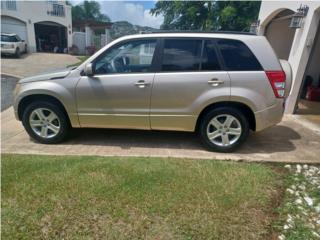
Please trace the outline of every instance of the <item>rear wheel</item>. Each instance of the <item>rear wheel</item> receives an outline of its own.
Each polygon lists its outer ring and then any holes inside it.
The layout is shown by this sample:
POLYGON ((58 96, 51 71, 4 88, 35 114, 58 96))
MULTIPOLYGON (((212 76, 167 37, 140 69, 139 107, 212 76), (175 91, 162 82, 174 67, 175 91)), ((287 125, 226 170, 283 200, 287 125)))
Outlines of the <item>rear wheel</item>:
POLYGON ((61 109, 57 106, 52 103, 48 102, 38 101, 40 102, 34 102, 27 106, 27 107, 23 114, 22 121, 25 128, 29 135, 34 139, 41 143, 49 144, 56 143, 60 142, 65 139, 68 133, 69 129, 69 123, 67 117, 61 109))
POLYGON ((214 109, 208 112, 202 119, 199 130, 200 137, 203 143, 208 149, 212 151, 223 152, 232 152, 243 143, 246 139, 249 133, 249 124, 247 119, 242 112, 234 108, 228 107, 222 107, 220 108, 214 109))

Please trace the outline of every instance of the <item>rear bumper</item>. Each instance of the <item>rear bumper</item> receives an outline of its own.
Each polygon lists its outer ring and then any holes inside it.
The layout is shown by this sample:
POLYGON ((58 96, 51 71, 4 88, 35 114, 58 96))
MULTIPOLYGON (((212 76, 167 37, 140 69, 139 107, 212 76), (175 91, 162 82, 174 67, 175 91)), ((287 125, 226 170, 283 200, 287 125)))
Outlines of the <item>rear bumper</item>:
POLYGON ((256 121, 256 131, 260 131, 271 126, 275 125, 280 122, 281 122, 284 112, 284 101, 282 100, 277 100, 277 103, 265 109, 254 113, 256 121))

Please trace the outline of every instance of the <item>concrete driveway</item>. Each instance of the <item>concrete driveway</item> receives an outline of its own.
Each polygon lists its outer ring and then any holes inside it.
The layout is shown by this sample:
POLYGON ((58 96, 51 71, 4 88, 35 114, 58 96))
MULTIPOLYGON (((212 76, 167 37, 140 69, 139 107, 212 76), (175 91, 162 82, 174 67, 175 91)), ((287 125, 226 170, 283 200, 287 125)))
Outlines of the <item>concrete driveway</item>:
POLYGON ((26 54, 22 55, 19 59, 12 57, 1 57, 1 66, 2 74, 11 75, 15 76, 19 78, 27 77, 32 76, 37 74, 54 70, 64 68, 69 65, 79 62, 78 58, 74 56, 66 54, 42 53, 34 53, 30 54, 26 54))
POLYGON ((15 87, 15 86, 19 79, 17 78, 1 74, 1 111, 2 111, 8 108, 12 105, 13 97, 13 91, 15 87))
POLYGON ((236 153, 228 154, 215 153, 206 151, 199 142, 196 135, 192 133, 149 131, 117 130, 85 129, 74 129, 68 141, 61 144, 55 145, 45 145, 39 144, 30 139, 24 130, 21 123, 15 120, 13 114, 13 109, 11 108, 3 112, 1 117, 2 127, 2 153, 40 154, 67 155, 90 155, 113 156, 150 156, 207 159, 241 160, 252 161, 316 163, 320 163, 320 133, 301 125, 299 122, 286 117, 281 124, 273 127, 262 132, 251 134, 247 142, 236 153))

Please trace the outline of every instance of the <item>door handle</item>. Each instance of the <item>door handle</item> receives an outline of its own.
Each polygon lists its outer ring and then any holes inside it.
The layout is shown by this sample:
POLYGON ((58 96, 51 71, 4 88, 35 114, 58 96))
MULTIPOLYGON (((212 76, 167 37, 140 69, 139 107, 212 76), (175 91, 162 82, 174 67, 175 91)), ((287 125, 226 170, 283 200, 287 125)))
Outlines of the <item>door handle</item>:
POLYGON ((216 79, 218 78, 214 78, 210 80, 209 79, 208 84, 210 84, 215 87, 221 85, 219 84, 223 84, 225 82, 221 80, 216 79))
POLYGON ((148 83, 143 80, 140 80, 136 82, 135 81, 134 85, 140 88, 144 88, 146 86, 150 84, 151 83, 148 83))

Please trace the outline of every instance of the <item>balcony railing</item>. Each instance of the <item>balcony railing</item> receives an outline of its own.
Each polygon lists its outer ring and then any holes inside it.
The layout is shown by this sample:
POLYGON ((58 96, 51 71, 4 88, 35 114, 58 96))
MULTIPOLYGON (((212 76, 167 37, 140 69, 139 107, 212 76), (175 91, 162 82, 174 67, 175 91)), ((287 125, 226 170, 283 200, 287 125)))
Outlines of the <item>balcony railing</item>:
POLYGON ((9 10, 16 11, 17 9, 16 0, 8 0, 4 1, 1 1, 1 9, 5 10, 9 10))
POLYGON ((56 3, 50 3, 49 6, 49 8, 47 12, 48 15, 60 17, 65 17, 65 9, 64 5, 56 3))

